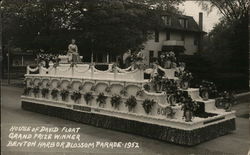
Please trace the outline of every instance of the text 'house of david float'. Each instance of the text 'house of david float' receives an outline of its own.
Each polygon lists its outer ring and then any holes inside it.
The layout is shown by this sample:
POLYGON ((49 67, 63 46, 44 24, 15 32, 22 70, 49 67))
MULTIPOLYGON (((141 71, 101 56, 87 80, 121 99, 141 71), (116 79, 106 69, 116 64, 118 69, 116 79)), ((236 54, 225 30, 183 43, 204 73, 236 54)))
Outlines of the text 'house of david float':
POLYGON ((183 66, 178 67, 174 64, 169 67, 167 62, 164 68, 159 65, 155 64, 152 69, 144 69, 140 63, 135 64, 125 69, 121 69, 115 65, 110 64, 106 71, 97 70, 94 64, 55 63, 46 68, 41 66, 34 68, 27 67, 27 73, 25 76, 25 81, 26 87, 21 99, 23 109, 48 115, 101 127, 140 135, 165 141, 183 145, 195 145, 225 134, 235 129, 235 112, 230 110, 226 98, 220 98, 217 103, 215 99, 208 99, 208 95, 212 96, 212 92, 208 90, 204 84, 203 89, 195 88, 188 88, 188 84, 191 74, 185 71, 183 66), (144 79, 144 73, 151 73, 151 79, 144 79), (158 75, 159 71, 163 75, 158 75))

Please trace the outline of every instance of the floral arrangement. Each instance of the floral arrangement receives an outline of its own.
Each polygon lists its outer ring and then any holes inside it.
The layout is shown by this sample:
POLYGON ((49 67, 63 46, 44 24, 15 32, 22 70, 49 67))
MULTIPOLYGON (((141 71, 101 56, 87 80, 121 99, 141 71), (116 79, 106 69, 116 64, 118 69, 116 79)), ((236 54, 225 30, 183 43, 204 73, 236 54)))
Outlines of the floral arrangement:
POLYGON ((137 102, 135 96, 130 96, 132 97, 129 97, 125 103, 125 104, 128 108, 129 111, 133 111, 132 110, 137 104, 137 102))
POLYGON ((96 100, 97 102, 98 104, 99 102, 99 106, 106 104, 107 95, 106 97, 104 94, 105 93, 99 93, 99 95, 98 95, 96 100))
POLYGON ((106 92, 109 93, 111 92, 111 86, 107 86, 105 89, 106 92))
POLYGON ((111 97, 111 103, 112 107, 119 109, 118 108, 121 103, 122 103, 122 99, 120 95, 115 95, 111 97))
POLYGON ((183 103, 184 102, 186 97, 188 97, 186 93, 185 92, 181 90, 177 90, 175 94, 174 93, 176 100, 176 102, 179 103, 183 103))
POLYGON ((143 85, 144 90, 149 91, 150 91, 150 86, 147 82, 145 85, 143 85))
POLYGON ((89 92, 84 94, 84 99, 88 105, 89 101, 90 101, 94 98, 92 94, 92 92, 89 92))
POLYGON ((192 72, 186 71, 182 71, 181 73, 180 71, 179 78, 182 79, 180 80, 185 82, 186 80, 188 82, 192 80, 193 78, 192 74, 190 73, 192 72))
POLYGON ((177 82, 172 79, 164 79, 162 83, 162 90, 166 92, 168 94, 175 94, 178 88, 177 83, 177 82))
POLYGON ((156 77, 155 75, 151 81, 151 84, 152 82, 154 89, 157 91, 155 92, 160 92, 162 88, 162 84, 163 80, 161 75, 157 74, 156 77))
POLYGON ((136 96, 138 96, 142 97, 144 92, 141 88, 140 91, 139 89, 136 93, 136 96))
POLYGON ((127 96, 127 89, 125 88, 123 88, 120 92, 121 95, 126 96, 127 96))
POLYGON ((60 91, 60 96, 61 96, 63 101, 65 101, 69 94, 69 91, 65 89, 64 89, 60 91))
POLYGON ((46 53, 40 53, 37 55, 37 59, 35 59, 39 62, 38 63, 46 62, 44 63, 49 64, 50 60, 51 61, 54 63, 61 61, 60 60, 58 57, 58 55, 56 55, 49 53, 50 54, 46 53))
POLYGON ((186 122, 190 122, 192 121, 193 113, 197 110, 199 106, 197 102, 193 101, 191 97, 189 95, 187 98, 186 96, 183 102, 182 110, 184 111, 183 116, 184 118, 185 116, 185 120, 186 122))
POLYGON ((152 107, 156 102, 152 99, 153 100, 145 99, 142 104, 143 107, 146 113, 149 114, 151 112, 152 108, 152 107))
POLYGON ((204 95, 208 94, 208 95, 207 97, 214 98, 218 97, 218 93, 216 85, 212 82, 207 81, 203 80, 199 88, 200 95, 203 99, 204 98, 207 96, 204 95))
POLYGON ((216 100, 215 104, 217 108, 221 108, 226 110, 224 111, 231 111, 232 105, 236 103, 236 99, 234 95, 233 94, 233 93, 225 91, 219 94, 220 97, 217 99, 216 100))
POLYGON ((71 99, 75 102, 77 102, 81 97, 81 93, 78 91, 74 91, 72 95, 71 94, 71 99))
POLYGON ((36 97, 38 95, 40 88, 39 90, 39 86, 35 86, 33 89, 34 96, 36 97))
POLYGON ((57 97, 59 91, 57 90, 59 89, 54 89, 51 91, 51 95, 53 99, 57 99, 58 95, 57 97))
POLYGON ((25 96, 29 95, 32 89, 31 87, 28 87, 24 88, 24 90, 23 95, 27 95, 25 96))
POLYGON ((49 89, 47 88, 42 88, 41 93, 43 98, 45 98, 49 92, 49 89))

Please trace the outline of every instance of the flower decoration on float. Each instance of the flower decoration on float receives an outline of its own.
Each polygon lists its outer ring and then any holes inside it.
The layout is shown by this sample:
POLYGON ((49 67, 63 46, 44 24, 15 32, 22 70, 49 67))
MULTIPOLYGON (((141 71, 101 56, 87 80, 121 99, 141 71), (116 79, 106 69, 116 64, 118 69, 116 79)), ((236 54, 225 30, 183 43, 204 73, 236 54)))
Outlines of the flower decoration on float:
POLYGON ((146 91, 150 91, 150 87, 149 83, 147 83, 143 85, 144 90, 146 91))
POLYGON ((122 103, 122 99, 120 95, 115 94, 115 96, 114 94, 111 98, 111 103, 112 107, 116 108, 114 109, 119 109, 119 105, 122 103))
POLYGON ((216 85, 212 82, 208 82, 210 81, 203 80, 201 83, 200 87, 199 88, 200 95, 204 100, 208 100, 210 98, 217 98, 219 94, 218 95, 218 91, 216 85))
POLYGON ((30 93, 32 89, 31 87, 25 87, 24 90, 23 95, 27 96, 31 94, 30 93))
POLYGON ((42 88, 41 93, 43 98, 46 98, 49 92, 49 89, 47 88, 42 88))
POLYGON ((220 97, 216 99, 215 106, 220 109, 224 109, 227 112, 231 111, 232 107, 232 105, 237 103, 237 101, 233 93, 231 92, 223 91, 225 92, 220 93, 219 95, 220 97))
POLYGON ((128 108, 129 112, 130 112, 134 109, 137 104, 137 100, 136 100, 135 96, 130 96, 125 103, 125 104, 128 108))
POLYGON ((39 86, 35 86, 33 89, 33 93, 36 98, 39 92, 40 91, 39 86))
POLYGON ((154 104, 156 104, 156 102, 152 99, 153 100, 147 99, 145 99, 142 104, 143 107, 146 113, 149 114, 151 111, 154 104))
POLYGON ((81 93, 78 91, 74 91, 71 96, 71 99, 75 102, 79 101, 81 97, 81 93))
POLYGON ((89 104, 90 101, 94 99, 92 92, 88 92, 84 94, 84 99, 86 102, 86 104, 89 104))
POLYGON ((99 105, 100 107, 105 105, 106 103, 107 96, 104 95, 104 93, 99 93, 99 94, 96 99, 97 103, 99 103, 99 105))
POLYGON ((58 98, 58 96, 59 90, 54 88, 51 92, 52 99, 53 99, 57 100, 58 98))
POLYGON ((196 102, 192 100, 191 96, 187 96, 189 97, 185 97, 183 102, 182 109, 184 111, 183 114, 183 119, 184 117, 186 122, 191 122, 193 117, 194 117, 194 112, 199 108, 199 104, 196 102))
POLYGON ((69 92, 69 91, 65 89, 64 89, 60 91, 60 95, 63 101, 66 101, 67 96, 68 98, 69 92))
POLYGON ((144 90, 140 89, 136 92, 136 96, 142 97, 144 93, 144 90))

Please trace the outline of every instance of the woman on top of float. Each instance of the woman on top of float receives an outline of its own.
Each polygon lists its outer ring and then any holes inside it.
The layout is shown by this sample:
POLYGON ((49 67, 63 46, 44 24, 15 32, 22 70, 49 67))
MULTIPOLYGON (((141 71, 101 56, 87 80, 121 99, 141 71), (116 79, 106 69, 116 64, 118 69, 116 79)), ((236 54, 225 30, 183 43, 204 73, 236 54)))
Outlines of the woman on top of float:
POLYGON ((78 52, 78 48, 76 44, 75 45, 76 40, 74 39, 72 39, 71 42, 71 44, 69 44, 68 49, 68 54, 67 54, 69 57, 69 61, 75 63, 80 62, 80 58, 78 52))

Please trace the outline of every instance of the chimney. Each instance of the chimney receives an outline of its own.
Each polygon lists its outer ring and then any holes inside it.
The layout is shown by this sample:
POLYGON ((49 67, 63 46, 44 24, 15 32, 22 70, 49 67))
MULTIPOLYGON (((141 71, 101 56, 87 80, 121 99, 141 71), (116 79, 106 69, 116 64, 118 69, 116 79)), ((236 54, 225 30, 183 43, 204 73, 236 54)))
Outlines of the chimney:
POLYGON ((203 13, 201 11, 199 14, 199 27, 202 32, 203 29, 203 13))
MULTIPOLYGON (((200 52, 204 49, 201 47, 203 47, 202 43, 203 45, 202 41, 203 43, 203 33, 200 33, 199 37, 198 50, 200 52)), ((199 27, 200 31, 203 31, 203 14, 201 11, 199 14, 199 27)))

